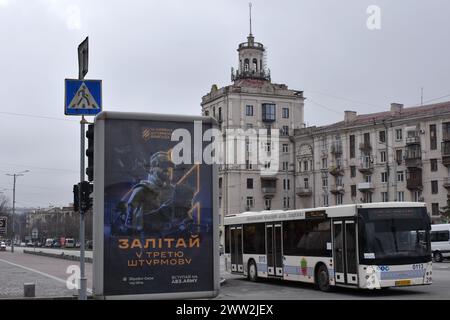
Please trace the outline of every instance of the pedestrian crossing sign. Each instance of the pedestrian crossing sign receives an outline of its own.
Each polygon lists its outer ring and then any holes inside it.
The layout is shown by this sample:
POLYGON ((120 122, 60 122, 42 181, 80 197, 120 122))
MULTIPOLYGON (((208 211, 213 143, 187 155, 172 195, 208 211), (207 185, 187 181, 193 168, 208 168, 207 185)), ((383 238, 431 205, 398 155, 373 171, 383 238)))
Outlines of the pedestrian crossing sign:
POLYGON ((102 80, 87 80, 65 79, 65 115, 96 115, 102 111, 102 80))

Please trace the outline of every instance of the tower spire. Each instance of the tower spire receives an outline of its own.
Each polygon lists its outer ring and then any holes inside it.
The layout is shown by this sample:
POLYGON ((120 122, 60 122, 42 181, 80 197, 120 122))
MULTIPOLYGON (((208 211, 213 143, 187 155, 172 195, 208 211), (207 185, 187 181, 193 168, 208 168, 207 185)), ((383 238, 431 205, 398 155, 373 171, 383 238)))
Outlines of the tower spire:
POLYGON ((249 17, 250 33, 250 37, 252 34, 252 4, 250 1, 249 6, 249 17))

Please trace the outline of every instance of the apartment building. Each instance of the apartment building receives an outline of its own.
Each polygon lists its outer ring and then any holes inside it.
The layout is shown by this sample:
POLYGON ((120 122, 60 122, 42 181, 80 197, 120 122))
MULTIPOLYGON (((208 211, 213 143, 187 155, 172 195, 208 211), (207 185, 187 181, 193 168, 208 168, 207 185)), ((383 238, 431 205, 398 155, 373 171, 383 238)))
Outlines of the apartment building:
POLYGON ((439 220, 439 210, 447 204, 447 191, 450 187, 450 102, 415 107, 405 108, 402 104, 392 103, 389 111, 360 115, 352 111, 345 111, 344 120, 333 124, 317 127, 295 129, 295 177, 297 204, 298 208, 369 202, 402 201, 425 201, 432 220, 439 220))

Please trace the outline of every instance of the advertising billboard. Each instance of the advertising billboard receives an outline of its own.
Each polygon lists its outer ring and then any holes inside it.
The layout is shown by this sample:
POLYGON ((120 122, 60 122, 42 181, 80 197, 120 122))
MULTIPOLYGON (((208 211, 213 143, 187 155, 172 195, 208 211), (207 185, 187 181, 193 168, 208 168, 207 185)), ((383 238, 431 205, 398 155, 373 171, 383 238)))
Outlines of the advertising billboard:
POLYGON ((94 129, 94 295, 98 298, 152 299, 213 297, 218 294, 219 286, 218 218, 217 201, 217 166, 196 156, 211 149, 212 141, 203 141, 204 133, 214 129, 215 121, 209 117, 196 117, 114 112, 103 112, 96 117, 94 129))
POLYGON ((7 217, 5 216, 0 216, 0 236, 6 236, 7 232, 7 217))

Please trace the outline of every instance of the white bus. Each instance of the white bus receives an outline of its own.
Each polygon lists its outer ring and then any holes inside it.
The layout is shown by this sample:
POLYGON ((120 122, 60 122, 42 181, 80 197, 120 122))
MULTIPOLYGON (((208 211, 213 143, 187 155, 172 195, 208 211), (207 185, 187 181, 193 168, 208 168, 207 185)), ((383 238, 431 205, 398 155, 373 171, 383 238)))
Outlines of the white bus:
POLYGON ((283 211, 246 212, 238 214, 233 214, 225 216, 225 265, 228 272, 245 275, 252 281, 262 278, 272 278, 313 283, 322 291, 328 291, 333 286, 341 286, 370 289, 387 287, 432 284, 432 268, 430 244, 430 220, 424 203, 408 202, 386 202, 283 211))

